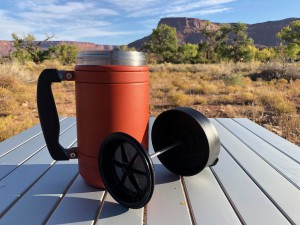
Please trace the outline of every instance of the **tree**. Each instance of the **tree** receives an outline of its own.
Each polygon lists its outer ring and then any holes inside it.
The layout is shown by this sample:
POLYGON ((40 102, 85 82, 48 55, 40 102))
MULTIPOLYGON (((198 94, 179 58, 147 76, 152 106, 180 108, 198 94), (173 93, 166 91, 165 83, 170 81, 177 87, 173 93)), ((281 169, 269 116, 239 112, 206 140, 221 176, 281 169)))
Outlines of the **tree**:
POLYGON ((254 61, 255 60, 256 52, 259 50, 252 44, 248 45, 247 44, 244 48, 243 46, 243 61, 246 62, 254 61))
POLYGON ((225 61, 231 61, 233 57, 232 54, 233 50, 232 46, 227 43, 223 42, 218 45, 217 52, 217 58, 218 62, 225 61))
POLYGON ((220 61, 220 55, 222 55, 224 49, 227 49, 227 45, 228 35, 230 32, 231 27, 230 24, 225 24, 221 25, 218 29, 211 29, 210 26, 211 22, 207 22, 204 27, 204 28, 200 30, 200 31, 204 37, 204 42, 202 39, 201 42, 197 45, 199 45, 199 55, 198 53, 199 58, 203 58, 203 51, 205 55, 205 60, 202 62, 213 62, 220 61))
POLYGON ((177 36, 176 29, 165 24, 160 24, 157 28, 153 30, 152 34, 150 36, 148 41, 144 43, 142 49, 148 52, 149 53, 155 53, 158 58, 158 62, 171 62, 173 59, 177 51, 178 47, 178 41, 177 36))
POLYGON ((206 61, 212 61, 214 52, 216 47, 217 41, 217 31, 216 31, 209 29, 209 27, 211 23, 208 20, 205 25, 203 29, 201 30, 200 31, 204 37, 205 40, 200 42, 199 45, 199 50, 204 52, 205 54, 206 61))
POLYGON ((240 23, 238 23, 231 25, 231 33, 233 37, 231 40, 233 58, 235 62, 243 61, 246 55, 250 53, 249 51, 250 49, 246 46, 253 45, 253 39, 247 37, 249 36, 246 34, 246 30, 248 29, 247 25, 239 22, 240 23))
POLYGON ((284 27, 277 33, 277 37, 283 41, 288 44, 295 44, 299 46, 300 46, 300 20, 295 20, 288 25, 284 27))
POLYGON ((256 55, 255 56, 256 60, 258 60, 262 62, 267 62, 275 58, 276 54, 276 50, 273 48, 262 48, 264 49, 260 49, 256 51, 256 55))
POLYGON ((125 51, 135 51, 135 48, 134 47, 130 47, 127 45, 120 45, 119 48, 120 50, 125 51))
POLYGON ((178 63, 194 63, 196 57, 198 53, 198 45, 187 43, 189 44, 182 44, 178 49, 178 60, 177 58, 178 63))
POLYGON ((36 63, 40 63, 46 59, 50 57, 51 48, 44 50, 41 49, 40 46, 43 42, 47 41, 54 37, 54 35, 50 36, 48 36, 42 41, 36 41, 34 36, 30 34, 26 35, 28 36, 23 36, 23 38, 19 38, 14 32, 12 35, 13 41, 13 45, 15 49, 16 50, 12 53, 12 57, 16 58, 18 60, 23 62, 27 60, 31 60, 36 63))
POLYGON ((284 44, 286 44, 286 46, 284 48, 283 52, 284 57, 283 58, 288 60, 292 60, 296 59, 299 53, 300 49, 300 20, 295 20, 288 25, 284 27, 277 33, 277 37, 282 40, 284 44))
POLYGON ((285 51, 286 55, 289 57, 289 60, 293 60, 297 59, 300 49, 300 45, 298 45, 294 43, 291 43, 287 45, 285 49, 285 51))
POLYGON ((76 62, 76 61, 78 50, 76 47, 76 46, 68 44, 59 44, 49 48, 52 56, 53 57, 59 60, 62 64, 67 65, 69 65, 76 62))
POLYGON ((207 22, 204 29, 200 30, 204 36, 205 40, 199 43, 199 49, 200 53, 205 52, 206 62, 215 62, 224 60, 234 60, 235 62, 242 61, 250 61, 254 59, 256 49, 253 45, 253 40, 247 36, 246 31, 248 29, 247 25, 242 23, 230 24, 225 24, 221 25, 218 29, 213 29, 209 28, 210 22, 207 22))
POLYGON ((24 40, 19 38, 14 32, 12 35, 13 39, 13 43, 14 49, 10 54, 10 57, 13 59, 15 59, 20 62, 24 62, 32 59, 29 53, 25 50, 24 45, 24 40))

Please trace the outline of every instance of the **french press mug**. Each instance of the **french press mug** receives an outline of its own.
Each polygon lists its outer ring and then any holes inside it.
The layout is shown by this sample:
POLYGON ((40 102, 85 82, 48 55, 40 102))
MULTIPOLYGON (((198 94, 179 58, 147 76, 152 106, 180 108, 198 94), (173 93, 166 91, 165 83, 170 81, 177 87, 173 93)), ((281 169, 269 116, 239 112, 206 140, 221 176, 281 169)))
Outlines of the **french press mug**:
POLYGON ((145 63, 145 57, 143 53, 134 51, 126 51, 114 50, 112 51, 83 51, 78 54, 77 63, 74 71, 60 71, 56 69, 45 69, 39 76, 37 88, 37 103, 41 126, 48 149, 53 159, 58 160, 66 160, 78 158, 79 173, 88 184, 100 188, 105 188, 99 173, 98 156, 102 142, 110 134, 116 132, 123 132, 128 134, 135 138, 146 149, 148 149, 149 87, 149 70, 145 63), (60 128, 58 115, 51 87, 52 82, 75 81, 77 133, 77 148, 64 149, 59 142, 59 132, 60 128))

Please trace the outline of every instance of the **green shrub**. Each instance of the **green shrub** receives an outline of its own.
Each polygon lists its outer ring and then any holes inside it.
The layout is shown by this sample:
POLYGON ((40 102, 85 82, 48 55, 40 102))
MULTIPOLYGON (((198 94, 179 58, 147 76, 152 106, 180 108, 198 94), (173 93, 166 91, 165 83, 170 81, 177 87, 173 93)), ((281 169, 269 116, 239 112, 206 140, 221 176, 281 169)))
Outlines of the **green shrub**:
POLYGON ((175 106, 188 106, 192 105, 194 101, 192 97, 182 92, 176 91, 171 91, 168 96, 167 98, 170 105, 175 106))
POLYGON ((269 107, 270 107, 270 109, 274 111, 274 113, 278 115, 289 114, 295 114, 296 112, 296 108, 294 103, 288 101, 282 96, 278 93, 274 92, 268 92, 270 93, 265 93, 259 96, 258 99, 264 106, 269 107))
POLYGON ((229 86, 229 85, 234 86, 240 86, 244 85, 244 77, 240 74, 233 74, 232 76, 228 76, 224 78, 224 80, 225 84, 229 86))

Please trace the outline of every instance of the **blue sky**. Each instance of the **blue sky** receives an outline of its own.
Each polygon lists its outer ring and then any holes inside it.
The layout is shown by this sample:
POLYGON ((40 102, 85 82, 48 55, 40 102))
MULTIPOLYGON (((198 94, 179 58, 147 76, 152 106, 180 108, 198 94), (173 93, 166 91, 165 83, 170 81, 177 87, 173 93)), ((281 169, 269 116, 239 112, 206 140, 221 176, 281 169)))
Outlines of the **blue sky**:
POLYGON ((278 20, 291 17, 295 17, 300 18, 300 0, 192 0, 109 0, 104 0, 100 1, 92 0, 83 0, 79 1, 73 0, 0 0, 0 40, 11 40, 11 33, 16 33, 20 36, 30 33, 40 40, 46 37, 45 35, 55 35, 55 40, 62 40, 85 41, 100 44, 122 45, 127 44, 150 34, 161 18, 168 17, 186 17, 210 20, 213 22, 241 22, 251 24, 261 22, 278 20))

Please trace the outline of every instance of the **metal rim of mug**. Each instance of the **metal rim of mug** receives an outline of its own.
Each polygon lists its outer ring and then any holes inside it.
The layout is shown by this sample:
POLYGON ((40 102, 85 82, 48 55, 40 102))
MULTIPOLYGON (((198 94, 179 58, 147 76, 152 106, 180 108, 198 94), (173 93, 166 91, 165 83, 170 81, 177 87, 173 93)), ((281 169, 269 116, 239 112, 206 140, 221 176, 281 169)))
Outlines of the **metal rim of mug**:
POLYGON ((110 51, 92 50, 88 50, 90 51, 82 51, 78 53, 77 58, 77 65, 114 65, 135 66, 142 66, 146 65, 146 60, 145 56, 143 52, 131 51, 114 50, 110 51))

